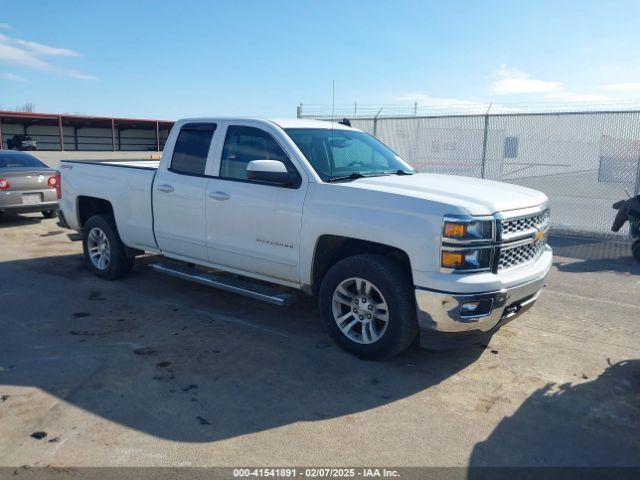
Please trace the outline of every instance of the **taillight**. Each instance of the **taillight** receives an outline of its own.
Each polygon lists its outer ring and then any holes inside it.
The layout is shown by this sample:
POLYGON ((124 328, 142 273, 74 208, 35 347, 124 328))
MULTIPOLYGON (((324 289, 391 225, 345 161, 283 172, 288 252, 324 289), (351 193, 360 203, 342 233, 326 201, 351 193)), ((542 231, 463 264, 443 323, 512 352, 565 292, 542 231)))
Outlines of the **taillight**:
POLYGON ((57 197, 59 200, 61 197, 61 190, 60 173, 56 171, 56 174, 48 179, 48 184, 50 188, 55 188, 57 197))
POLYGON ((8 180, 4 178, 0 178, 0 190, 7 190, 10 188, 10 184, 8 180))

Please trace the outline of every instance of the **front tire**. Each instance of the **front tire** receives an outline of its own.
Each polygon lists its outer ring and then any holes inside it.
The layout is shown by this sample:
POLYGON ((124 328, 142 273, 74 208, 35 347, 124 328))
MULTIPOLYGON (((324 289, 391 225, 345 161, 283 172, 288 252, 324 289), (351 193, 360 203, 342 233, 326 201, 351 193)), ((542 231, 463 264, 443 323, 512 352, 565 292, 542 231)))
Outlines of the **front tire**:
POLYGON ((321 314, 332 336, 341 347, 362 359, 382 359, 391 357, 405 350, 414 340, 418 331, 418 327, 413 287, 409 273, 396 262, 384 256, 368 254, 364 254, 343 259, 332 267, 325 276, 320 287, 319 302, 321 314))
POLYGON ((41 212, 43 216, 43 217, 48 219, 56 217, 57 213, 55 210, 45 210, 41 212))
POLYGON ((83 228, 83 248, 86 265, 99 277, 108 280, 114 280, 128 274, 134 265, 135 258, 127 256, 126 249, 119 236, 113 217, 106 214, 99 214, 88 219, 83 228))

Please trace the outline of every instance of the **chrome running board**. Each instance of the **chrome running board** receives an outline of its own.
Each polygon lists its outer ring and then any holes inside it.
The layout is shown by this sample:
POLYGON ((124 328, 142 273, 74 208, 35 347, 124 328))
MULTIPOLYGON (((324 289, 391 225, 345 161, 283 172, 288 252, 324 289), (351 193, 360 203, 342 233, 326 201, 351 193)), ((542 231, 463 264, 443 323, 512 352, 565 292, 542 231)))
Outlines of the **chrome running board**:
POLYGON ((273 287, 266 285, 235 277, 225 273, 216 273, 208 272, 188 267, 162 262, 148 265, 155 271, 186 280, 220 289, 229 292, 241 295, 275 305, 280 306, 289 306, 296 300, 296 296, 290 293, 284 292, 277 287, 273 287))

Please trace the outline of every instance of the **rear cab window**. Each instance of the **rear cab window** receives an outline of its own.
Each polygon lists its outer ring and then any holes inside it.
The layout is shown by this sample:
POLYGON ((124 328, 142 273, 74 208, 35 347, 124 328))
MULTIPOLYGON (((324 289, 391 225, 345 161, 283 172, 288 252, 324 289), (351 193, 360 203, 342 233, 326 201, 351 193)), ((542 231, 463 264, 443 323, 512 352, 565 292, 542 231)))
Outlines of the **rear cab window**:
POLYGON ((200 176, 204 175, 210 146, 216 128, 216 124, 210 123, 193 123, 182 126, 175 144, 170 165, 169 170, 175 173, 200 176))

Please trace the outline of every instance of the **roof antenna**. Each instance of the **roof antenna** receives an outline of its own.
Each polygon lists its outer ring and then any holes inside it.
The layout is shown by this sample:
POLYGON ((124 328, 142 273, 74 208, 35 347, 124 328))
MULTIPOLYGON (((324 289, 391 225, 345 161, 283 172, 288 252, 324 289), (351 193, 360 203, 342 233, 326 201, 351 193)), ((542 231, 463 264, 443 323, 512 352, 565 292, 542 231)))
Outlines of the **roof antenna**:
POLYGON ((331 117, 331 121, 333 124, 334 117, 335 97, 335 80, 332 80, 332 104, 331 117))
POLYGON ((329 170, 330 180, 333 176, 333 166, 332 164, 334 160, 333 152, 334 132, 334 120, 335 98, 335 80, 332 80, 332 99, 331 122, 331 139, 330 144, 328 150, 330 157, 328 160, 329 166, 329 170))

